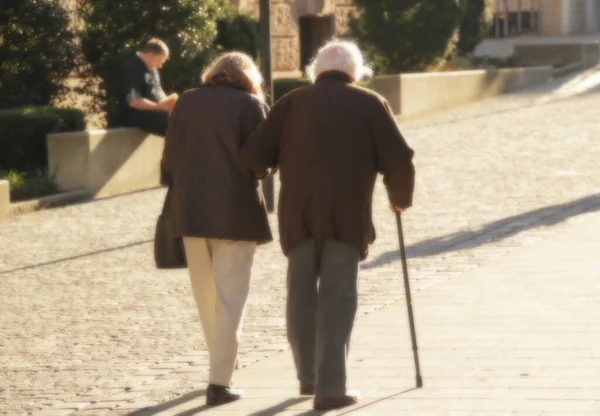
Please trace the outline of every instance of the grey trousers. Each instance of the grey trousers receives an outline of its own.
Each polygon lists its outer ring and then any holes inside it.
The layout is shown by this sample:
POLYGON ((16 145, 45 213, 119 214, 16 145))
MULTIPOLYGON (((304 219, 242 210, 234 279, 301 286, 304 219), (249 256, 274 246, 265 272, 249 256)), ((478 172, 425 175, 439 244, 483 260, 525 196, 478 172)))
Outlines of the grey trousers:
POLYGON ((349 343, 357 308, 358 287, 357 282, 360 253, 358 249, 337 241, 325 239, 311 239, 294 248, 288 255, 287 298, 287 332, 297 371, 299 381, 305 383, 314 383, 317 396, 337 396, 345 394, 347 374, 346 363, 349 343))

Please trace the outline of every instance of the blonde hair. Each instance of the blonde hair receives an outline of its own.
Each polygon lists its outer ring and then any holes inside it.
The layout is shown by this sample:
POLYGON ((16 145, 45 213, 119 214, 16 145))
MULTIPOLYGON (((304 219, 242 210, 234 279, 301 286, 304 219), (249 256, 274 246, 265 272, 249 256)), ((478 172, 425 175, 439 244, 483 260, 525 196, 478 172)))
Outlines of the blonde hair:
POLYGON ((262 75, 253 60, 249 55, 239 52, 231 52, 222 55, 214 60, 203 73, 202 78, 203 83, 208 84, 226 84, 235 86, 257 95, 264 100, 264 94, 262 90, 262 75))
POLYGON ((321 48, 319 50, 316 57, 306 69, 307 74, 313 83, 320 74, 329 71, 338 71, 343 72, 350 76, 356 82, 360 81, 363 77, 372 75, 373 71, 365 62, 362 54, 359 48, 355 43, 347 41, 331 41, 321 48))

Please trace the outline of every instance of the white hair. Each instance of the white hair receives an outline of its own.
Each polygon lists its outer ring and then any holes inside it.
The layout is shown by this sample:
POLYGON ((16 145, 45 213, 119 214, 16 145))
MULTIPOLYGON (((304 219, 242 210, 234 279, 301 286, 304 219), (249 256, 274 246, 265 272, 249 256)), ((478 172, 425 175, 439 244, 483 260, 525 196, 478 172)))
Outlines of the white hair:
POLYGON ((370 76, 374 73, 371 68, 365 64, 363 56, 359 48, 355 43, 347 41, 333 41, 328 43, 320 49, 311 64, 307 66, 306 72, 311 81, 314 83, 318 76, 323 73, 329 71, 338 71, 343 72, 350 76, 356 83, 365 76, 370 76))

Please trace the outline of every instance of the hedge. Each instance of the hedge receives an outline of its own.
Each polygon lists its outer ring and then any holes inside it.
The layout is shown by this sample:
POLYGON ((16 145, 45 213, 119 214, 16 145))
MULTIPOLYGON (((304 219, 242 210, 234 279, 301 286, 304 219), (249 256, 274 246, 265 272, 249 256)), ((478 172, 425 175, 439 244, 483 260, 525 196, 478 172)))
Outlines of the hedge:
POLYGON ((425 71, 437 65, 454 52, 462 10, 458 1, 453 0, 353 0, 358 12, 350 22, 351 33, 374 65, 378 74, 394 74, 411 71, 425 71))
MULTIPOLYGON (((120 81, 124 60, 142 47, 150 38, 157 37, 161 39, 168 45, 170 52, 170 59, 160 71, 161 80, 166 94, 174 92, 180 93, 201 84, 202 69, 212 60, 217 53, 212 46, 218 34, 217 21, 222 18, 226 18, 226 12, 231 6, 227 0, 129 0, 125 1, 105 0, 79 0, 78 5, 78 13, 84 27, 80 34, 82 48, 85 59, 90 66, 93 75, 100 78, 100 94, 95 97, 95 105, 101 105, 106 112, 108 128, 123 125, 118 103, 120 81)), ((221 41, 227 41, 231 37, 227 37, 221 41)))
POLYGON ((46 136, 51 133, 60 132, 83 131, 86 127, 84 112, 77 109, 62 109, 47 107, 25 107, 4 110, 0 110, 0 170, 7 171, 29 172, 37 170, 47 170, 47 157, 46 136))
POLYGON ((52 0, 2 0, 0 8, 0 109, 8 109, 25 105, 42 106, 49 105, 67 91, 64 82, 77 67, 75 34, 69 27, 69 15, 59 2, 52 0))
POLYGON ((305 86, 310 85, 310 81, 306 78, 282 78, 280 79, 275 79, 273 82, 274 101, 276 101, 288 93, 297 88, 305 86))

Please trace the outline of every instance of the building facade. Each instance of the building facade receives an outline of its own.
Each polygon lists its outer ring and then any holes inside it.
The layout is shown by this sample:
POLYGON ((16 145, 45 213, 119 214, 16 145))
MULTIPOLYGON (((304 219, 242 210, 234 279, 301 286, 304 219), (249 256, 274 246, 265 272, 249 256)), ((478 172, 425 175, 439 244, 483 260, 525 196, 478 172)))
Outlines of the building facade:
POLYGON ((576 35, 597 33, 600 32, 600 0, 543 0, 540 4, 540 34, 548 36, 553 36, 576 35))
POLYGON ((518 36, 527 33, 553 37, 590 34, 600 33, 600 0, 488 0, 495 14, 494 25, 495 32, 494 37, 518 36))

